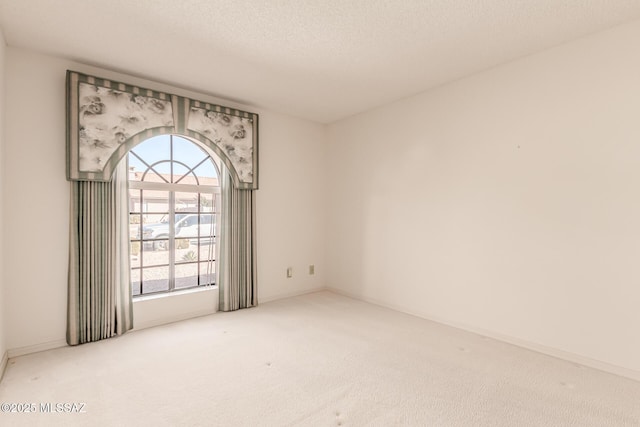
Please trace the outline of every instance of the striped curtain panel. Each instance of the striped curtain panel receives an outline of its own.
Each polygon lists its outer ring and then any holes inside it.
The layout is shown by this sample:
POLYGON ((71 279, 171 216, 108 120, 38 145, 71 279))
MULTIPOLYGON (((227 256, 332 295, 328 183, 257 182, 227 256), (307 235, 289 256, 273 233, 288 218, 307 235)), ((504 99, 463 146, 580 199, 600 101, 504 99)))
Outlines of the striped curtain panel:
POLYGON ((122 334, 133 328, 132 299, 130 283, 129 227, 128 212, 128 174, 126 161, 121 161, 110 182, 71 181, 70 249, 69 256, 67 341, 70 346, 99 340, 122 334))
POLYGON ((255 235, 255 205, 254 194, 252 190, 239 190, 235 188, 231 177, 226 168, 221 166, 221 192, 222 200, 221 205, 222 228, 220 234, 220 240, 217 246, 219 298, 219 310, 224 311, 231 311, 258 305, 257 296, 256 254, 255 235))

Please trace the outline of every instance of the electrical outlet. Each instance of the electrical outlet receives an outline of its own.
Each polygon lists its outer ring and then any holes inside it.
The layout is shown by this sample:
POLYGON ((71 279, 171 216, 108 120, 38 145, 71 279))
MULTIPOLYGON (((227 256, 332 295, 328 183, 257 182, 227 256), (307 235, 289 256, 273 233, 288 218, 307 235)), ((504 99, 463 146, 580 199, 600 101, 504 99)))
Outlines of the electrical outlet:
POLYGON ((286 277, 288 278, 292 278, 293 274, 293 270, 292 267, 288 267, 286 271, 286 277))
POLYGON ((315 266, 313 265, 309 265, 309 275, 314 275, 315 273, 315 266))

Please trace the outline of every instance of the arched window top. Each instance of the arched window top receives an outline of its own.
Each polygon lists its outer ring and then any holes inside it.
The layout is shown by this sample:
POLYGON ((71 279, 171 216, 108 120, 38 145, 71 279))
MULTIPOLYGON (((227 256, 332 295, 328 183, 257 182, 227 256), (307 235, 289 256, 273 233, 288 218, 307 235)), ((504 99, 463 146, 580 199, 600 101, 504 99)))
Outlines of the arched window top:
POLYGON ((134 181, 189 185, 210 185, 217 186, 219 174, 217 168, 210 155, 195 143, 185 138, 175 135, 159 135, 146 140, 136 146, 129 151, 130 180, 134 181))

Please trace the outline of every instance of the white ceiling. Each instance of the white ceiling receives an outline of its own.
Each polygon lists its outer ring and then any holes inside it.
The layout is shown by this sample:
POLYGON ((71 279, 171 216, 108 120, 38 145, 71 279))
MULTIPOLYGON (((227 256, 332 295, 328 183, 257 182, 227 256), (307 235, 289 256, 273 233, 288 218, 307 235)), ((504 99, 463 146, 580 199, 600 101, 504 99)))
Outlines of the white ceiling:
POLYGON ((191 89, 254 106, 262 107, 325 123, 334 121, 494 66, 624 22, 640 18, 640 0, 0 0, 0 24, 8 45, 31 49, 191 89))

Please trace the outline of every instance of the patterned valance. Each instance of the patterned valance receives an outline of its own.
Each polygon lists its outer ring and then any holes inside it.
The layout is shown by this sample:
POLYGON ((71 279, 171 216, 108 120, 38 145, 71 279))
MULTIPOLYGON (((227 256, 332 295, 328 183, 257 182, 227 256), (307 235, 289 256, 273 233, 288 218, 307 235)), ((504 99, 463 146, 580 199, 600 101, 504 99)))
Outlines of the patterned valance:
POLYGON ((67 179, 72 180, 108 181, 118 162, 139 142, 160 134, 180 134, 200 141, 216 153, 231 172, 235 186, 240 189, 258 189, 258 115, 213 104, 86 75, 67 70, 67 179))

